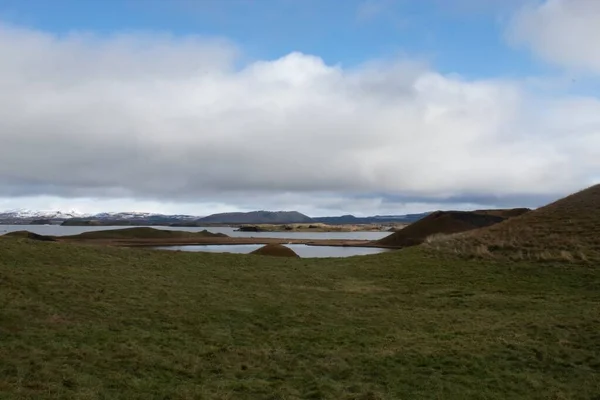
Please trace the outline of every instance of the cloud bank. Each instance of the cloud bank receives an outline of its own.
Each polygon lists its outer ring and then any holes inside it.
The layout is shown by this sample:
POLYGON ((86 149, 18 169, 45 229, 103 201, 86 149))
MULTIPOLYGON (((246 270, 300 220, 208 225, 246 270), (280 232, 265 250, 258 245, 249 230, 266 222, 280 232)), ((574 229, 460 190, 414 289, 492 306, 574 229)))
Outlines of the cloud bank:
POLYGON ((590 73, 600 74, 600 48, 597 44, 600 33, 600 1, 594 0, 548 0, 536 5, 523 8, 516 16, 510 33, 513 40, 528 47, 537 55, 543 59, 563 67, 590 73))
MULTIPOLYGON (((54 196, 60 198, 123 198, 173 202, 251 205, 266 204, 265 208, 290 208, 312 198, 326 209, 341 209, 345 200, 372 197, 371 209, 393 211, 385 206, 387 198, 437 204, 456 197, 468 204, 471 197, 497 206, 515 199, 566 193, 596 182, 600 168, 600 99, 589 97, 538 98, 517 81, 495 80, 464 80, 460 76, 440 74, 429 66, 411 60, 371 63, 349 69, 326 64, 317 56, 295 52, 274 60, 257 60, 239 67, 239 49, 227 41, 145 34, 118 35, 105 37, 77 33, 61 36, 3 25, 0 29, 0 197, 54 196)), ((527 20, 529 14, 543 9, 526 10, 520 18, 527 20)))

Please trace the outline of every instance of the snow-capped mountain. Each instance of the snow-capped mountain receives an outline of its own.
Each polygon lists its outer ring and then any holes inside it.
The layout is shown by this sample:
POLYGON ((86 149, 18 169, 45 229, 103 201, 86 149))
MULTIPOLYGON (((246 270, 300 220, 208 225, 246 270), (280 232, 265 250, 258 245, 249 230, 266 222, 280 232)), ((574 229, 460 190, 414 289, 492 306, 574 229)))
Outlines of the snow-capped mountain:
POLYGON ((21 209, 0 212, 0 224, 5 223, 14 223, 19 224, 34 221, 48 221, 54 223, 58 223, 69 220, 76 219, 81 219, 103 221, 134 221, 151 223, 156 222, 168 222, 172 223, 193 221, 200 218, 196 216, 184 215, 166 215, 157 213, 137 212, 106 212, 94 214, 86 213, 82 213, 75 210, 67 211, 41 211, 21 209))
POLYGON ((83 218, 90 217, 90 214, 81 213, 75 210, 67 211, 38 211, 23 209, 18 209, 16 210, 9 210, 4 212, 0 212, 0 217, 9 218, 34 219, 60 219, 79 218, 83 218))
POLYGON ((136 212, 118 212, 114 213, 106 212, 92 215, 91 218, 98 219, 123 220, 136 220, 141 219, 164 218, 168 218, 180 220, 194 220, 200 218, 196 216, 186 215, 167 215, 158 213, 136 212))

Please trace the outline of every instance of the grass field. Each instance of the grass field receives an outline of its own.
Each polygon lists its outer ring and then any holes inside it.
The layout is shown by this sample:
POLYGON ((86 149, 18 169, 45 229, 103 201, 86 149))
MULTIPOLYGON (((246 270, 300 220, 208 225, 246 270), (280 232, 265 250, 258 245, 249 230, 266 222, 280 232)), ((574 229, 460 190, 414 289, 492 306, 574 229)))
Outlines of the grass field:
POLYGON ((150 250, 92 247, 0 237, 0 399, 514 399, 600 399, 600 272, 595 266, 524 264, 442 258, 415 248, 373 256, 342 259, 299 259, 238 255, 162 252, 150 250))

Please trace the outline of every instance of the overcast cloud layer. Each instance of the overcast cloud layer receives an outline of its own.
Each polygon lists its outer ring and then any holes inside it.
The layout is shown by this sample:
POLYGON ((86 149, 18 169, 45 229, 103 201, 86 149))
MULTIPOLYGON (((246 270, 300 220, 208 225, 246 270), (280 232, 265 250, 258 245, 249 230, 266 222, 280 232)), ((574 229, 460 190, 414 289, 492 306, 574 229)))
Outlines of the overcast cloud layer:
MULTIPOLYGON (((319 212, 402 211, 406 202, 433 209, 448 201, 455 205, 513 206, 521 199, 534 203, 599 182, 600 173, 600 99, 592 97, 539 97, 519 81, 493 80, 468 81, 453 75, 444 75, 416 61, 370 63, 352 70, 324 64, 320 57, 293 52, 277 60, 259 60, 236 69, 237 48, 226 41, 146 35, 127 35, 104 38, 78 34, 58 37, 42 32, 0 25, 0 197, 14 199, 0 201, 0 208, 18 205, 16 197, 85 198, 144 199, 148 205, 168 201, 168 211, 182 210, 170 204, 208 203, 205 210, 268 208, 319 212)), ((558 64, 600 73, 600 48, 591 46, 590 37, 600 37, 600 3, 592 0, 549 1, 541 7, 524 9, 515 20, 510 34, 542 57, 558 64)))

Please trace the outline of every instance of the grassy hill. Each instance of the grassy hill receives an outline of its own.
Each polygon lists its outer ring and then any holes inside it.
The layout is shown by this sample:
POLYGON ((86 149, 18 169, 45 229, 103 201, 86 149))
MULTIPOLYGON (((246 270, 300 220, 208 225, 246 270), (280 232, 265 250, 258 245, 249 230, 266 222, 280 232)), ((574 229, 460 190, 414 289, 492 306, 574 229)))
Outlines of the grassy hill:
POLYGON ((7 233, 4 236, 27 239, 43 241, 56 241, 55 237, 50 236, 42 235, 24 230, 22 231, 15 231, 7 233))
POLYGON ((600 185, 596 185, 535 210, 490 227, 432 243, 433 247, 443 250, 471 256, 494 257, 494 256, 519 260, 543 260, 600 262, 600 185))
POLYGON ((0 238, 0 398, 29 399, 497 399, 592 399, 600 393, 600 272, 598 268, 467 260, 441 256, 416 248, 372 256, 337 259, 307 259, 157 251, 43 242, 7 237, 0 238))
POLYGON ((458 233, 489 226, 499 223, 510 217, 526 213, 529 209, 503 209, 501 210, 456 211, 437 211, 378 241, 378 244, 386 246, 399 248, 418 245, 424 242, 433 235, 445 235, 458 233))
POLYGON ((213 233, 206 230, 198 232, 181 231, 175 230, 158 229, 147 227, 137 227, 131 228, 105 230, 85 232, 77 235, 65 236, 61 238, 74 240, 79 239, 83 240, 92 239, 156 239, 183 238, 206 237, 227 237, 227 235, 219 233, 213 233))

